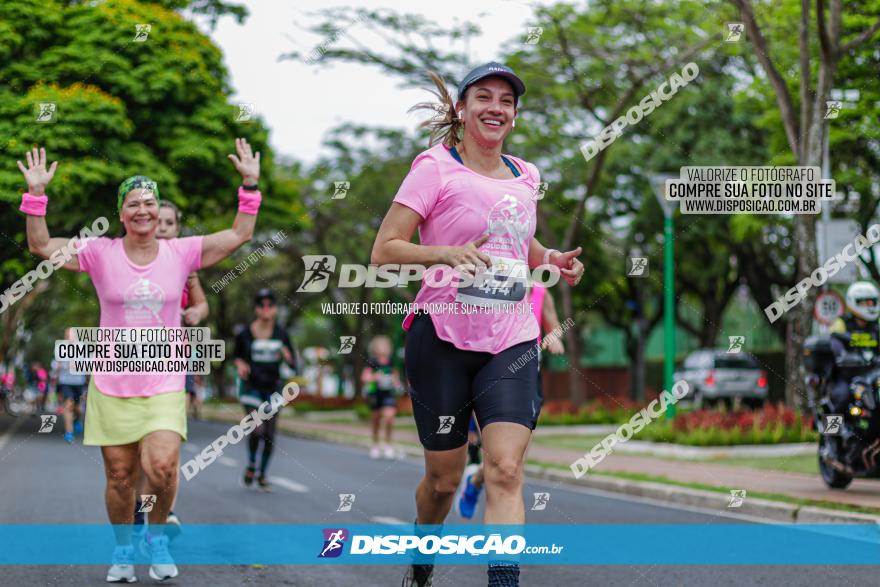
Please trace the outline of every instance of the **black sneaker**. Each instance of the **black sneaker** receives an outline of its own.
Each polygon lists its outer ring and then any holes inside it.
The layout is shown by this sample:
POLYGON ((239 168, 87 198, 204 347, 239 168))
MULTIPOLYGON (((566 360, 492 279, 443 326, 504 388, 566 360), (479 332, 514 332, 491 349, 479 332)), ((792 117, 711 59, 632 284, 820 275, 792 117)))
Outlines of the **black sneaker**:
POLYGON ((244 486, 249 487, 253 484, 255 476, 256 470, 254 466, 247 466, 243 479, 244 486))
POLYGON ((261 491, 266 492, 271 492, 271 485, 266 476, 261 475, 258 480, 258 484, 261 491))
POLYGON ((414 564, 408 567, 407 572, 400 587, 431 587, 433 583, 433 573, 434 565, 414 564))

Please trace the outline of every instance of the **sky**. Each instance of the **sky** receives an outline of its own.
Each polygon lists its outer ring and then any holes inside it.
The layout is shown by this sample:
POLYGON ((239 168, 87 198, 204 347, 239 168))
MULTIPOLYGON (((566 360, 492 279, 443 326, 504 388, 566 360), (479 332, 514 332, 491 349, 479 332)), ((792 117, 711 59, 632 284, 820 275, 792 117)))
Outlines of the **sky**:
MULTIPOLYGON (((535 26, 532 8, 523 0, 481 0, 477 2, 456 0, 433 3, 394 0, 329 3, 325 0, 238 0, 249 8, 250 16, 241 26, 228 16, 220 20, 215 30, 204 29, 223 51, 234 89, 233 102, 253 104, 256 115, 262 117, 270 129, 270 143, 276 154, 311 163, 321 155, 321 143, 330 129, 344 122, 415 130, 419 121, 418 114, 406 114, 413 104, 430 98, 430 94, 422 88, 401 88, 398 80, 382 73, 378 67, 356 64, 328 63, 322 60, 312 65, 293 60, 278 61, 279 55, 298 50, 305 55, 329 40, 306 29, 321 20, 313 14, 319 9, 331 6, 378 9, 385 8, 402 13, 418 13, 440 26, 450 26, 457 20, 475 22, 483 32, 469 42, 470 62, 474 65, 497 59, 510 42, 521 43, 529 27, 535 26)), ((335 42, 338 47, 350 46, 349 34, 365 45, 380 41, 362 25, 356 24, 335 42)))

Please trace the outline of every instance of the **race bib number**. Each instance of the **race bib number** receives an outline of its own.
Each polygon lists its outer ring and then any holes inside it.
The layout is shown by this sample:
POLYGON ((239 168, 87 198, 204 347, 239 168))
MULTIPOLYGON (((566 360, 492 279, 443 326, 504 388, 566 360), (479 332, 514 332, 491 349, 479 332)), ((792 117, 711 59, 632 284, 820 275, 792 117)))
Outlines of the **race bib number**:
POLYGON ((484 307, 497 307, 522 301, 525 296, 528 276, 528 265, 523 261, 502 257, 491 256, 492 266, 485 271, 477 272, 472 285, 458 288, 456 299, 459 303, 484 307))

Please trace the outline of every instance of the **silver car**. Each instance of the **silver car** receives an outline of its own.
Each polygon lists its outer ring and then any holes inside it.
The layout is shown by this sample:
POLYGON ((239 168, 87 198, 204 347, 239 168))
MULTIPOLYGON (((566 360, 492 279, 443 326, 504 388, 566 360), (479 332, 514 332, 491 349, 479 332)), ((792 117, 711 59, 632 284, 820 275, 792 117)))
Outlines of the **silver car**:
POLYGON ((722 400, 729 404, 736 398, 741 398, 744 404, 758 407, 764 403, 768 392, 768 379, 766 371, 762 369, 753 355, 744 352, 730 353, 722 350, 700 349, 687 356, 680 370, 675 373, 674 380, 686 379, 691 391, 687 397, 697 408, 704 407, 722 400))

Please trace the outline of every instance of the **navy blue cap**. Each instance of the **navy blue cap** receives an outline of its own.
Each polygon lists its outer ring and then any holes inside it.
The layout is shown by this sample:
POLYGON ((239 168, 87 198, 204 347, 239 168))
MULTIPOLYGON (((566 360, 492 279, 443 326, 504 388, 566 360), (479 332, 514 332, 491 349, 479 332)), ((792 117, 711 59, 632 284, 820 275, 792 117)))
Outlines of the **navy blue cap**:
POLYGON ((259 290, 255 296, 254 301, 257 306, 264 300, 269 300, 273 303, 275 303, 275 295, 269 288, 264 288, 259 290))
POLYGON ((480 80, 487 77, 496 76, 501 77, 510 82, 513 88, 516 100, 526 92, 525 83, 516 75, 512 69, 498 62, 490 62, 474 69, 465 76, 458 89, 458 98, 461 99, 468 87, 480 80))

